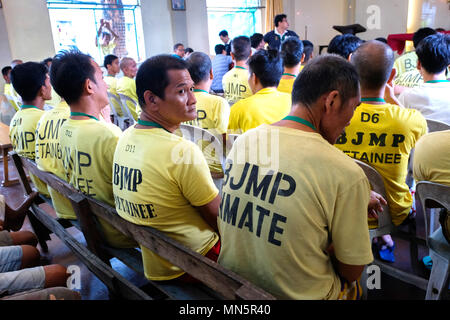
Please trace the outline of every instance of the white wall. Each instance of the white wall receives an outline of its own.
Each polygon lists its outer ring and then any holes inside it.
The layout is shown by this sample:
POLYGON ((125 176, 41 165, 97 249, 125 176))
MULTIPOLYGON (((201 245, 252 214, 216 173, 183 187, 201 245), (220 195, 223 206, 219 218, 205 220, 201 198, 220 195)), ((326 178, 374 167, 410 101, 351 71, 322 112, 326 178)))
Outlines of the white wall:
POLYGON ((407 33, 408 5, 408 0, 397 0, 393 1, 379 0, 357 0, 355 4, 355 23, 358 23, 367 28, 367 31, 356 35, 365 40, 371 40, 380 37, 387 38, 389 34, 407 33))
MULTIPOLYGON (((347 25, 346 15, 347 17, 347 0, 318 0, 314 1, 306 0, 295 0, 294 23, 290 24, 295 26, 294 31, 299 35, 302 40, 307 39, 314 43, 316 53, 318 50, 319 45, 327 45, 334 36, 340 34, 331 27, 334 25, 347 25)), ((289 15, 292 16, 292 11, 289 15)))
POLYGON ((173 52, 173 45, 176 43, 183 43, 185 47, 190 47, 197 51, 209 52, 209 44, 207 12, 206 1, 202 0, 194 0, 186 1, 186 11, 175 11, 171 9, 171 0, 146 0, 141 2, 141 8, 146 54, 147 58, 157 54, 173 52))
POLYGON ((21 59, 24 61, 40 61, 55 54, 50 21, 48 9, 44 0, 3 0, 3 10, 9 42, 12 59, 21 59))
POLYGON ((172 31, 172 21, 170 13, 169 1, 165 0, 153 0, 147 1, 141 1, 141 9, 143 28, 146 56, 148 58, 156 54, 167 53, 171 52, 174 43, 172 31))
POLYGON ((187 32, 187 41, 185 46, 191 47, 195 51, 200 51, 209 54, 209 40, 208 25, 207 10, 206 1, 202 0, 192 0, 190 1, 186 1, 186 20, 187 24, 186 28, 187 32))
MULTIPOLYGON (((12 62, 11 52, 9 44, 8 35, 6 31, 6 25, 4 17, 4 10, 0 8, 0 69, 1 69, 5 66, 10 65, 11 60, 12 62)), ((0 93, 3 93, 4 87, 4 83, 3 78, 0 78, 0 93)))

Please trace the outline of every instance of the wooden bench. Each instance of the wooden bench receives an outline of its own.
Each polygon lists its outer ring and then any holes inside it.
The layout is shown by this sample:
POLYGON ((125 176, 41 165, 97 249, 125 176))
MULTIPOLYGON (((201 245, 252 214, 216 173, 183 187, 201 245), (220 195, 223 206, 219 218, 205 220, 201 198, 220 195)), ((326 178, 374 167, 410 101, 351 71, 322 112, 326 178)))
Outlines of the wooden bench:
MULTIPOLYGON (((87 196, 76 190, 66 182, 51 173, 40 171, 32 160, 21 157, 14 153, 13 158, 19 173, 24 190, 28 195, 32 190, 24 176, 24 167, 66 197, 70 199, 79 222, 79 226, 83 233, 90 252, 101 261, 108 264, 110 258, 115 257, 139 274, 144 275, 141 253, 139 249, 123 249, 111 248, 104 244, 96 226, 95 216, 103 218, 128 237, 133 238, 140 244, 153 251, 162 257, 202 282, 201 284, 186 284, 175 281, 149 281, 146 290, 151 291, 149 295, 161 299, 244 299, 259 300, 274 299, 274 297, 236 274, 207 258, 182 245, 154 228, 136 225, 121 218, 113 207, 87 196)), ((33 205, 34 215, 49 229, 65 240, 67 237, 57 225, 59 225, 64 229, 55 219, 46 217, 33 205)), ((73 225, 71 221, 65 220, 60 222, 67 227, 73 225)), ((71 248, 80 249, 72 243, 65 243, 71 248)), ((92 267, 96 272, 95 267, 87 263, 88 268, 92 267)), ((115 293, 117 294, 117 288, 113 287, 115 293)))

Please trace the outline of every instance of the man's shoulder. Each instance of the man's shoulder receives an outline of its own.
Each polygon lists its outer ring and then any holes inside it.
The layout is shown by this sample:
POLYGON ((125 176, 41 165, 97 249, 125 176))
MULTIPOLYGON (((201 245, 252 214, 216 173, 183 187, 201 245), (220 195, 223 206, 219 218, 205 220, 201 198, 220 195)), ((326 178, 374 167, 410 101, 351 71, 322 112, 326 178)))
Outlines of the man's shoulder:
POLYGON ((272 30, 268 32, 264 35, 264 38, 269 37, 273 37, 275 35, 275 31, 273 30, 272 30))

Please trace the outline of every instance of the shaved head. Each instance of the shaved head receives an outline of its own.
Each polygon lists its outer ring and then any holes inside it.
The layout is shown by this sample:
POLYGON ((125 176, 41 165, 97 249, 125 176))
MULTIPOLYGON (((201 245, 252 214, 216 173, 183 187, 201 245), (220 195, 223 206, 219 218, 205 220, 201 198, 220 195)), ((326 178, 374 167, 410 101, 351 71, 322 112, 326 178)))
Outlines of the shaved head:
POLYGON ((379 89, 385 85, 389 79, 395 59, 393 50, 386 44, 377 40, 373 40, 364 43, 354 52, 351 58, 351 62, 356 68, 359 74, 362 89, 366 89, 375 90, 379 89))

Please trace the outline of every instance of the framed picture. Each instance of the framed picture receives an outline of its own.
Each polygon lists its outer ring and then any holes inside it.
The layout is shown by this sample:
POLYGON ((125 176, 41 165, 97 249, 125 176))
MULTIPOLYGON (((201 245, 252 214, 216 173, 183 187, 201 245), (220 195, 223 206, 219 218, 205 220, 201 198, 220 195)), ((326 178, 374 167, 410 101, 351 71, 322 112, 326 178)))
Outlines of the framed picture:
POLYGON ((172 4, 172 10, 186 10, 186 7, 185 0, 171 0, 172 4))

